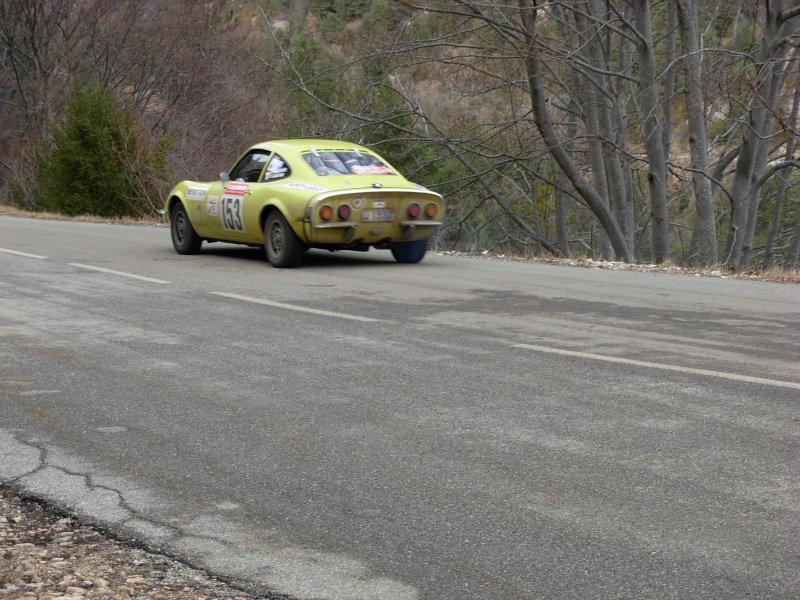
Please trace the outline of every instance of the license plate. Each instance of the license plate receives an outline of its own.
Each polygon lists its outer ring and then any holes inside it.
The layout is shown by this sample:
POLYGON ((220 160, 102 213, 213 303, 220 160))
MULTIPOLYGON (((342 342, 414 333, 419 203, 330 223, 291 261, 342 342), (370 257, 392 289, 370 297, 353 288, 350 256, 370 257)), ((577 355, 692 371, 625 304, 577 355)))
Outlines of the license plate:
POLYGON ((362 222, 389 222, 394 220, 394 209, 366 209, 362 211, 362 216, 361 218, 362 222))

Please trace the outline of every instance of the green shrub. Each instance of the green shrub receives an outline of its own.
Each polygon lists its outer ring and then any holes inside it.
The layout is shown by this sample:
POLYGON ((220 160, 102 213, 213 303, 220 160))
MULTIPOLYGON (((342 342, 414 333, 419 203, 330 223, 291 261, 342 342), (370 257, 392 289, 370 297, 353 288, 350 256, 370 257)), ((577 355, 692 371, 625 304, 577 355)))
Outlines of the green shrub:
POLYGON ((50 140, 41 144, 37 152, 36 161, 37 190, 35 209, 71 215, 88 214, 107 217, 138 216, 153 212, 156 197, 160 196, 158 186, 163 178, 165 159, 168 142, 164 139, 151 146, 144 142, 133 113, 121 107, 110 93, 98 85, 76 85, 73 89, 62 119, 51 127, 50 140))

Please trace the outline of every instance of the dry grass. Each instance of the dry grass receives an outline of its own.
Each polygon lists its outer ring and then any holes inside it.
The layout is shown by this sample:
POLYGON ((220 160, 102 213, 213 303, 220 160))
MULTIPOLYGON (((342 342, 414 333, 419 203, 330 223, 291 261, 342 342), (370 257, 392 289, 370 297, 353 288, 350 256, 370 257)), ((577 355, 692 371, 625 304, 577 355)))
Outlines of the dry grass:
POLYGON ((70 216, 57 213, 28 211, 19 209, 11 206, 0 204, 0 215, 12 216, 36 219, 99 223, 145 226, 161 226, 165 225, 165 220, 159 217, 135 219, 137 218, 127 217, 109 218, 90 215, 70 216))

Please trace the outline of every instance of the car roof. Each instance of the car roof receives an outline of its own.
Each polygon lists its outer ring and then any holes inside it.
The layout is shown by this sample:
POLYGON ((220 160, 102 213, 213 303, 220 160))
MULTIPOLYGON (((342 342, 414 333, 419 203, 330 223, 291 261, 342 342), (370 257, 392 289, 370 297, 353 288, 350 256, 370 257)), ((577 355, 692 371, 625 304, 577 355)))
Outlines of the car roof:
POLYGON ((321 139, 286 139, 282 140, 272 140, 259 143, 254 145, 253 148, 267 149, 275 151, 286 150, 300 151, 313 149, 318 151, 337 150, 350 150, 355 149, 365 152, 374 153, 369 149, 354 143, 337 140, 321 139))

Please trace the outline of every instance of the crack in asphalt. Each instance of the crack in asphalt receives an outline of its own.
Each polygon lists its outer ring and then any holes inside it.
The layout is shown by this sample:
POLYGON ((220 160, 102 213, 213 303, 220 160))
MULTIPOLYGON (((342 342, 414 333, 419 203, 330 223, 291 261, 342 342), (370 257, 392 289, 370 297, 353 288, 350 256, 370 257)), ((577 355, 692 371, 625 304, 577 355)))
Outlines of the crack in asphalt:
POLYGON ((66 511, 76 514, 123 539, 149 550, 165 554, 190 566, 202 569, 245 590, 279 597, 348 600, 417 600, 420 594, 416 588, 370 571, 367 565, 352 557, 310 549, 280 545, 274 539, 259 539, 256 531, 226 520, 219 512, 203 512, 184 503, 159 497, 121 477, 93 470, 94 466, 40 440, 23 439, 22 434, 0 429, 0 485, 12 488, 66 511), (150 511, 162 512, 160 518, 150 511), (175 525, 184 520, 185 525, 175 525))

